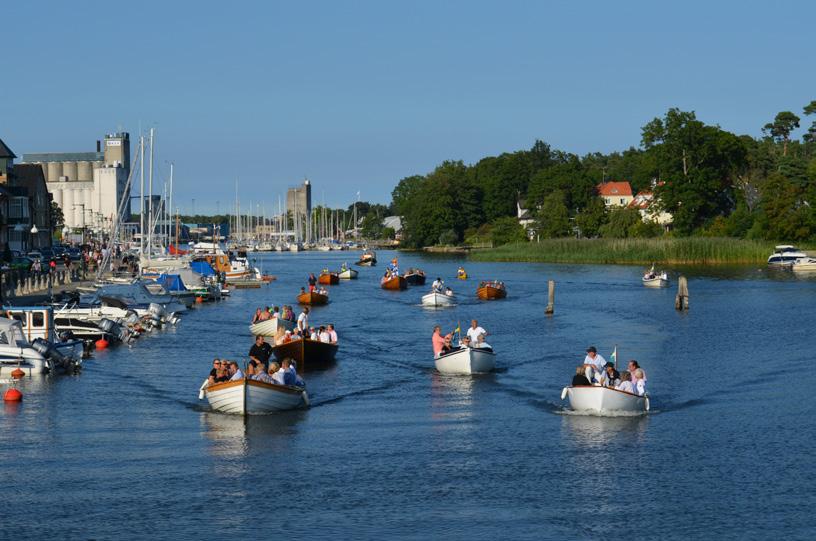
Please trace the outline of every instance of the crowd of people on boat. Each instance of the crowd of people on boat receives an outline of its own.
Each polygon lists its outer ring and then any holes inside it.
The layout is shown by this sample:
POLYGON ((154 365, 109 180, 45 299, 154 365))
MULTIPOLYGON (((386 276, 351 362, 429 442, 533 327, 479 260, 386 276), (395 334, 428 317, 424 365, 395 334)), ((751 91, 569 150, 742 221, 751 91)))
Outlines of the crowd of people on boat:
POLYGON ((266 362, 262 362, 256 359, 247 364, 246 372, 242 371, 237 362, 215 358, 208 380, 209 385, 231 381, 240 381, 246 378, 271 384, 286 385, 304 387, 306 382, 296 373, 296 362, 292 359, 286 358, 280 363, 272 361, 267 368, 266 362))
POLYGON ((280 308, 277 306, 273 306, 271 310, 269 306, 267 306, 263 309, 259 307, 256 310, 251 323, 254 324, 265 321, 275 319, 281 319, 287 321, 295 322, 296 320, 295 313, 291 305, 284 305, 280 308))
POLYGON ((647 380, 645 371, 641 368, 636 360, 628 360, 627 370, 620 372, 615 368, 615 363, 606 360, 599 354, 594 346, 590 346, 587 350, 583 364, 577 366, 575 375, 572 381, 572 386, 603 386, 642 396, 646 394, 646 384, 647 380))
POLYGON ((466 331, 465 336, 461 336, 461 331, 459 327, 443 336, 439 324, 433 328, 432 343, 435 358, 448 354, 461 349, 475 348, 486 349, 492 351, 492 347, 485 340, 488 333, 484 328, 479 325, 477 320, 471 320, 471 325, 466 331), (454 338, 458 334, 460 337, 458 345, 454 345, 454 338))
POLYGON ((491 287, 497 289, 505 289, 505 286, 504 282, 496 280, 490 281, 481 281, 478 287, 481 288, 487 287, 491 287))
POLYGON ((448 296, 453 296, 453 290, 449 287, 445 286, 444 282, 439 276, 432 282, 432 292, 437 293, 444 294, 448 296))

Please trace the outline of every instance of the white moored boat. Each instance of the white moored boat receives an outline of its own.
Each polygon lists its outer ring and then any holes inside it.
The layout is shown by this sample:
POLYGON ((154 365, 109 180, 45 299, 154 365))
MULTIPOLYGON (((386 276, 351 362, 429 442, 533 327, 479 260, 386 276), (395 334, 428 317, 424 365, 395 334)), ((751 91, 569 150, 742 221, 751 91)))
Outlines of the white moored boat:
POLYGON ((774 252, 767 260, 768 265, 781 266, 791 266, 796 260, 809 257, 808 255, 792 245, 776 245, 774 252))
POLYGON ((793 271, 806 272, 816 272, 816 258, 810 257, 806 257, 804 258, 800 258, 794 261, 791 267, 793 271))
POLYGON ((283 319, 278 317, 258 322, 249 326, 250 333, 254 336, 259 336, 272 337, 276 336, 277 331, 279 327, 292 331, 295 327, 295 322, 283 319))
POLYGON ((437 292, 436 291, 423 295, 421 302, 423 306, 430 307, 446 307, 455 305, 455 297, 452 292, 448 294, 437 292))
POLYGON ((492 371, 495 367, 495 359, 496 355, 490 348, 463 348, 440 356, 435 359, 435 365, 437 370, 442 374, 455 375, 467 375, 477 373, 484 373, 492 371))
POLYGON ((0 317, 0 377, 9 377, 15 369, 19 368, 28 376, 47 373, 49 369, 49 363, 42 354, 34 348, 26 339, 20 322, 15 320, 0 317))
POLYGON ((341 271, 338 275, 340 279, 356 279, 358 275, 358 271, 353 269, 348 268, 346 269, 341 271))
POLYGON ((646 413, 650 407, 648 395, 642 396, 611 388, 593 385, 591 386, 570 386, 563 389, 561 396, 562 400, 568 397, 572 410, 589 414, 602 415, 612 415, 624 413, 646 413))
POLYGON ((307 407, 309 403, 308 395, 304 388, 272 384, 245 378, 241 380, 224 382, 206 386, 202 386, 199 399, 206 397, 212 409, 219 412, 240 415, 256 415, 307 407))

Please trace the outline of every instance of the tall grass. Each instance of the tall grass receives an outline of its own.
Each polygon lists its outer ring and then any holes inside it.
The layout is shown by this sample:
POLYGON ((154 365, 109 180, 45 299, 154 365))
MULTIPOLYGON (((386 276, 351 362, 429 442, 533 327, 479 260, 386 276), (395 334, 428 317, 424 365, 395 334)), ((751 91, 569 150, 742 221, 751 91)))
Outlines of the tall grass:
POLYGON ((764 263, 773 250, 774 242, 708 237, 691 237, 685 238, 629 239, 577 239, 573 238, 547 239, 537 242, 511 244, 491 249, 471 251, 471 259, 478 261, 514 261, 521 262, 650 264, 654 262, 668 264, 745 264, 764 263))

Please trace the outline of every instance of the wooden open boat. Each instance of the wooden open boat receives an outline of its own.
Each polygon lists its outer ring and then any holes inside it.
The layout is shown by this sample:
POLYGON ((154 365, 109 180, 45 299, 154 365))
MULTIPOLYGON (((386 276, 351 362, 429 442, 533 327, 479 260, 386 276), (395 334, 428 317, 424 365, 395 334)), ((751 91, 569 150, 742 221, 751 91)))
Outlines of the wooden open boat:
POLYGON ((358 271, 354 269, 349 268, 345 270, 343 270, 337 275, 341 279, 357 279, 358 275, 358 271))
POLYGON ((338 344, 331 344, 309 339, 299 339, 273 347, 272 352, 277 360, 281 361, 286 358, 290 358, 297 361, 297 368, 298 372, 324 367, 328 365, 334 361, 338 348, 338 344))
POLYGON ((421 300, 421 305, 429 307, 446 307, 455 305, 455 298, 453 294, 448 295, 440 292, 433 291, 423 296, 421 300))
POLYGON ((381 280, 381 288, 389 290, 402 290, 407 289, 407 283, 406 279, 402 276, 394 276, 390 278, 383 277, 381 280))
POLYGON ((435 359, 435 365, 437 370, 442 374, 455 375, 467 375, 477 373, 486 373, 495 369, 495 361, 496 355, 491 349, 485 348, 462 348, 440 356, 435 359))
POLYGON ((495 282, 489 282, 485 283, 482 283, 477 290, 477 295, 480 300, 489 300, 502 299, 506 297, 506 290, 503 284, 495 282))
POLYGON ((323 305, 328 303, 328 295, 324 295, 316 292, 308 292, 299 294, 297 297, 297 301, 299 304, 310 305, 323 305))
POLYGON ((404 277, 406 281, 409 286, 425 285, 426 280, 426 276, 424 272, 418 269, 412 269, 405 273, 404 277))
POLYGON ((309 406, 309 400, 307 392, 302 388, 298 387, 273 384, 245 378, 240 380, 223 382, 202 387, 199 399, 203 393, 213 410, 224 413, 242 415, 267 414, 272 412, 289 410, 309 406))
POLYGON ((258 322, 254 324, 250 324, 249 329, 250 333, 254 336, 259 336, 272 337, 276 336, 278 327, 282 327, 286 330, 294 330, 295 326, 295 322, 287 320, 278 317, 258 322))
POLYGON ((334 272, 324 272, 319 275, 318 279, 318 283, 325 285, 335 285, 339 284, 339 277, 338 273, 334 272))
POLYGON ((376 255, 373 251, 367 250, 361 255, 361 257, 356 263, 356 265, 361 266, 375 266, 377 261, 376 255))
POLYGON ((648 395, 641 396, 621 390, 606 387, 589 385, 585 386, 566 386, 561 393, 562 400, 568 397, 572 410, 588 414, 601 415, 612 415, 624 413, 635 414, 649 412, 650 406, 648 395))

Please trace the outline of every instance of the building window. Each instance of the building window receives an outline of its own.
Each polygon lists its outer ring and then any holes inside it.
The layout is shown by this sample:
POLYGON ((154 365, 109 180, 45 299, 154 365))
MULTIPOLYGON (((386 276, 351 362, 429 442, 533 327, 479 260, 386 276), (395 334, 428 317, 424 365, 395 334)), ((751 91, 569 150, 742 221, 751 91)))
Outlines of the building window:
POLYGON ((44 323, 44 314, 41 312, 33 312, 32 315, 32 326, 35 327, 43 327, 44 323))
POLYGON ((16 197, 10 200, 9 207, 9 218, 29 218, 28 205, 28 199, 24 197, 16 197))
POLYGON ((624 205, 624 200, 622 197, 620 200, 620 205, 624 205))

